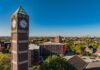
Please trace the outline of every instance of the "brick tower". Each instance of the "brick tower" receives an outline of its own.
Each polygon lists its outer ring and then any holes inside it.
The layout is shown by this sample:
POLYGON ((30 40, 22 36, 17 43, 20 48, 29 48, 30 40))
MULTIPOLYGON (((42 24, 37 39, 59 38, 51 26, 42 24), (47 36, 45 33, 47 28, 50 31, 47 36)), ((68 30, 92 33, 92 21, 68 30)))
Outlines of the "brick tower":
POLYGON ((12 53, 12 59, 11 70, 28 70, 28 44, 29 30, 29 17, 22 7, 20 6, 12 16, 11 19, 11 39, 12 53))

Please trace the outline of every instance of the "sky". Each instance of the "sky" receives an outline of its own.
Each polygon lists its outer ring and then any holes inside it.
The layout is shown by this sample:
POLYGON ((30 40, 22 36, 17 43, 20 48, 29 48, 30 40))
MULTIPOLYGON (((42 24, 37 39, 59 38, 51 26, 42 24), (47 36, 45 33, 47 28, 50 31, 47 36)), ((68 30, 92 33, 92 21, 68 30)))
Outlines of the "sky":
POLYGON ((30 36, 54 36, 58 35, 65 36, 96 36, 100 37, 100 0, 0 0, 0 36, 11 36, 11 17, 12 15, 17 9, 20 5, 23 7, 29 16, 30 18, 30 36))

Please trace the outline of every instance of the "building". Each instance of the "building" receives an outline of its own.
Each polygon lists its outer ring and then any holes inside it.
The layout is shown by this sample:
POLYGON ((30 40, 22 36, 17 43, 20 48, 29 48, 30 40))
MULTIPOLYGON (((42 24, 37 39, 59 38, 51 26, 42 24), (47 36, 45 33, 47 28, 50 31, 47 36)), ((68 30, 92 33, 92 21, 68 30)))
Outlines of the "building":
POLYGON ((11 44, 12 52, 11 50, 12 56, 11 70, 28 70, 28 45, 29 31, 29 17, 23 8, 20 6, 12 16, 11 19, 11 44))
POLYGON ((39 59, 40 61, 39 56, 40 58, 39 46, 34 44, 29 44, 29 67, 33 67, 31 66, 39 64, 39 59))
POLYGON ((100 56, 100 49, 96 49, 98 50, 95 52, 95 55, 100 56))
POLYGON ((74 56, 68 60, 68 63, 72 64, 77 70, 82 70, 86 67, 87 63, 82 59, 78 56, 76 55, 74 56))
POLYGON ((56 54, 60 54, 64 55, 65 54, 67 49, 66 50, 66 46, 62 43, 49 42, 44 42, 46 43, 40 44, 40 56, 46 56, 56 54))
POLYGON ((96 52, 98 50, 93 46, 85 46, 83 51, 84 51, 85 54, 89 53, 87 54, 92 54, 96 52))
POLYGON ((54 38, 54 42, 61 43, 62 41, 62 37, 61 36, 57 36, 54 38))
POLYGON ((11 43, 9 42, 0 42, 0 52, 3 53, 10 53, 11 43))
POLYGON ((100 70, 100 62, 90 62, 86 67, 84 70, 100 70))
POLYGON ((4 52, 5 51, 4 42, 0 42, 0 52, 4 52))

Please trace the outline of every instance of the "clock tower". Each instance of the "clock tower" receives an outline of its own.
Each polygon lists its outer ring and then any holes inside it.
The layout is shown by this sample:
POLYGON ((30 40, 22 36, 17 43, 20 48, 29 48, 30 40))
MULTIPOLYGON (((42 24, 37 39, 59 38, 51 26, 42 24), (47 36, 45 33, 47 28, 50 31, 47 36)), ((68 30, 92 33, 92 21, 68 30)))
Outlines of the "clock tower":
POLYGON ((29 17, 23 8, 20 6, 12 16, 11 19, 11 39, 12 53, 11 51, 12 55, 12 59, 11 70, 28 70, 28 44, 29 30, 29 17))

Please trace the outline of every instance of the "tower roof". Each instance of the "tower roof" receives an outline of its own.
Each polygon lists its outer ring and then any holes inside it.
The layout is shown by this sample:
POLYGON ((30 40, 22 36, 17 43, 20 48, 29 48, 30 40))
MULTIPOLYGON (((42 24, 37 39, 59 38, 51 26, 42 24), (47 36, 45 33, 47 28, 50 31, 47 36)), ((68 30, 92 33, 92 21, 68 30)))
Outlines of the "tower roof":
POLYGON ((24 15, 28 15, 27 14, 23 8, 22 7, 21 5, 14 13, 14 14, 18 14, 19 13, 24 15))

